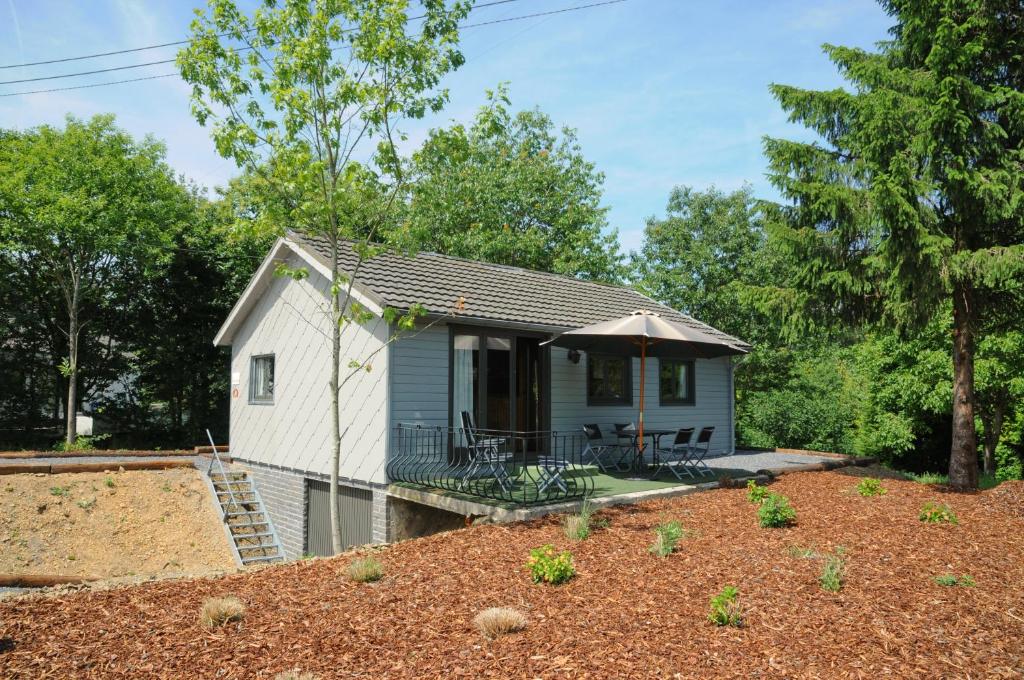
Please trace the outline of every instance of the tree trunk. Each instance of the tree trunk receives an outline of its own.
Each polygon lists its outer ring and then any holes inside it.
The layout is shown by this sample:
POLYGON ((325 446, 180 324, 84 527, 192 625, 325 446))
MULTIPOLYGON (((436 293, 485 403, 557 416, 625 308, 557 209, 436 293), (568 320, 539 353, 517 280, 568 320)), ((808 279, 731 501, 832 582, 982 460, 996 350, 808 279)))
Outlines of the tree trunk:
POLYGON ((339 391, 341 350, 341 305, 340 301, 341 287, 338 277, 338 254, 339 240, 336 233, 331 240, 331 297, 332 345, 331 358, 332 362, 330 383, 331 393, 332 433, 332 458, 329 489, 330 497, 329 501, 332 545, 333 554, 338 554, 343 550, 338 488, 340 469, 341 439, 339 391))
POLYGON ((977 489, 978 483, 977 447, 975 427, 973 385, 974 381, 974 364, 973 307, 969 289, 961 283, 954 287, 953 370, 953 404, 952 441, 949 471, 950 485, 957 490, 977 489))
POLYGON ((72 286, 72 293, 69 308, 68 359, 69 365, 68 378, 68 391, 66 413, 66 441, 67 445, 73 445, 77 438, 77 392, 78 370, 79 302, 79 282, 75 276, 72 286))
POLYGON ((995 475, 995 451, 1001 436, 1001 432, 1004 418, 1004 406, 997 405, 990 417, 982 417, 984 439, 983 470, 986 475, 995 475))

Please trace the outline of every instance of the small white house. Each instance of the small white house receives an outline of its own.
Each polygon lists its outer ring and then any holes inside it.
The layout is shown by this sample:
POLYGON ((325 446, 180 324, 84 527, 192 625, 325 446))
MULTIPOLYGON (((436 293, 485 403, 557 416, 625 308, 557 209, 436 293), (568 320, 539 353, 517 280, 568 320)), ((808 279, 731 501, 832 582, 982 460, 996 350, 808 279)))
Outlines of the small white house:
MULTIPOLYGON (((548 461, 553 433, 571 433, 575 440, 560 436, 561 455, 576 460, 583 424, 596 423, 605 431, 636 420, 640 373, 638 359, 581 354, 540 344, 560 332, 646 309, 744 348, 744 343, 627 288, 429 253, 409 257, 388 253, 363 262, 355 273, 352 298, 374 314, 371 322, 345 328, 342 341, 342 506, 346 543, 355 544, 390 540, 395 534, 392 509, 403 502, 388 491, 394 479, 396 456, 409 454, 412 434, 416 453, 429 438, 440 453, 436 463, 416 469, 458 480, 459 448, 465 446, 464 411, 475 428, 523 449, 523 469, 549 474, 536 460, 548 461), (383 318, 384 308, 407 310, 417 304, 426 310, 416 329, 400 334, 383 318), (369 363, 368 371, 348 368, 352 361, 369 363)), ((249 467, 288 555, 329 552, 326 510, 331 445, 329 317, 322 311, 329 300, 329 250, 325 241, 291 233, 273 247, 214 339, 215 344, 232 347, 231 374, 230 443, 232 457, 249 467), (274 275, 279 263, 310 272, 302 279, 274 275)), ((649 428, 714 427, 712 453, 732 452, 734 445, 734 406, 731 358, 647 359, 645 427, 649 428)), ((467 485, 468 473, 447 490, 472 496, 477 485, 467 485)), ((339 259, 342 270, 352 274, 355 255, 348 249, 339 259)), ((503 471, 495 488, 505 488, 503 471)), ((565 486, 557 478, 547 488, 565 486)))

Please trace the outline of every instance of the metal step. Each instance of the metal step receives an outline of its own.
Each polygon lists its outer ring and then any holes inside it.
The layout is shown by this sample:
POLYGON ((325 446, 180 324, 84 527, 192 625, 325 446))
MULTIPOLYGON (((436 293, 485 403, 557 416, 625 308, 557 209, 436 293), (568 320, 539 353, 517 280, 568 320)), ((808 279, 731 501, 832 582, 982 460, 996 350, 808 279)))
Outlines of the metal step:
POLYGON ((251 562, 268 561, 279 560, 284 561, 284 557, 281 555, 276 555, 274 556, 257 556, 253 557, 243 558, 242 559, 243 564, 247 564, 251 562))
POLYGON ((273 532, 268 532, 249 534, 243 534, 232 532, 233 536, 239 539, 245 538, 246 539, 250 539, 266 537, 273 537, 273 532))

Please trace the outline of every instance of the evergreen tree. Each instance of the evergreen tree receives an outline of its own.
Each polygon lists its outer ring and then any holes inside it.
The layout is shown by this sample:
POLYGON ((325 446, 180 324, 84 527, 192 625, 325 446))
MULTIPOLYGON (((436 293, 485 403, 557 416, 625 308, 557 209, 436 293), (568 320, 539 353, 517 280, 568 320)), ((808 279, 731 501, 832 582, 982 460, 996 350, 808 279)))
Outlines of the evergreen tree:
POLYGON ((1024 10, 1017 0, 953 0, 931 3, 885 0, 882 4, 896 20, 891 39, 874 52, 828 45, 824 49, 851 85, 851 90, 816 91, 775 84, 771 90, 792 119, 816 132, 822 140, 811 143, 769 138, 764 142, 772 180, 790 203, 773 233, 803 265, 794 277, 799 293, 790 309, 795 318, 884 319, 906 328, 923 326, 947 304, 952 304, 953 419, 949 474, 954 488, 976 488, 978 477, 978 452, 975 431, 974 358, 979 328, 1006 304, 1024 274, 1024 91, 1024 10))

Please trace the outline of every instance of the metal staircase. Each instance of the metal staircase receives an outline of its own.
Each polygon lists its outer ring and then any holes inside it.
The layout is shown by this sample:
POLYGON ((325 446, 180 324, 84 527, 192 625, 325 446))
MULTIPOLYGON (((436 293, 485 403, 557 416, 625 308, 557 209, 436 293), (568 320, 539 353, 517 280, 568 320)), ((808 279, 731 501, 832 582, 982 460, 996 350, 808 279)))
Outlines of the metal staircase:
POLYGON ((242 565, 284 561, 285 556, 275 529, 256 488, 245 472, 226 470, 211 437, 212 454, 207 474, 221 509, 223 519, 237 556, 242 565))

